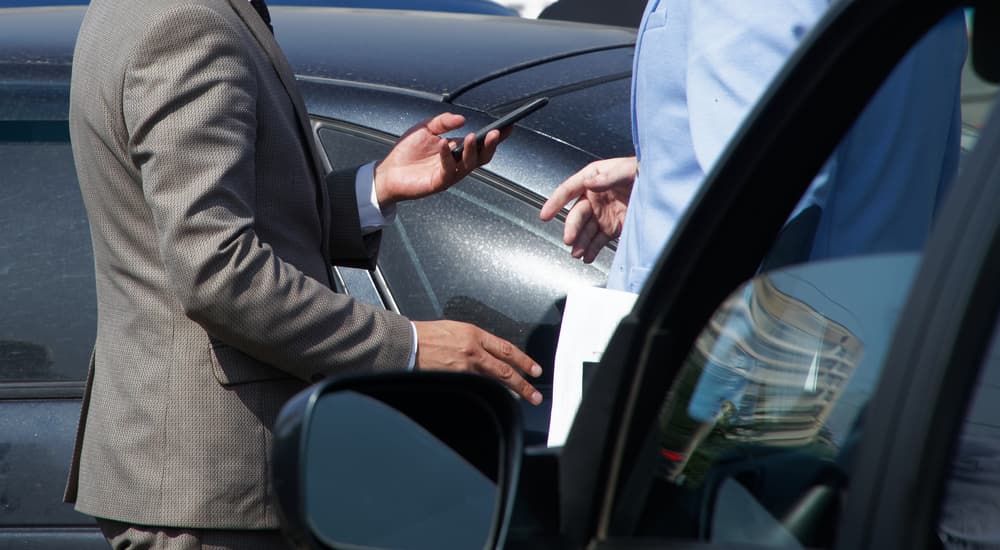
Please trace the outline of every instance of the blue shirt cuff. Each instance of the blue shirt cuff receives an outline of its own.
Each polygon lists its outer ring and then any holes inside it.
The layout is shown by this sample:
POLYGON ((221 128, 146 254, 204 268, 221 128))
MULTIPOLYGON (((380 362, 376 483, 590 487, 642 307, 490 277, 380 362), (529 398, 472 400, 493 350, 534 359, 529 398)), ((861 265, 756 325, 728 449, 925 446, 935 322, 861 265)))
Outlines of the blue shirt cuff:
POLYGON ((359 216, 361 224, 361 233, 365 235, 375 232, 392 223, 395 217, 396 209, 394 205, 382 209, 378 203, 374 183, 374 172, 375 162, 361 166, 357 171, 355 182, 359 216))

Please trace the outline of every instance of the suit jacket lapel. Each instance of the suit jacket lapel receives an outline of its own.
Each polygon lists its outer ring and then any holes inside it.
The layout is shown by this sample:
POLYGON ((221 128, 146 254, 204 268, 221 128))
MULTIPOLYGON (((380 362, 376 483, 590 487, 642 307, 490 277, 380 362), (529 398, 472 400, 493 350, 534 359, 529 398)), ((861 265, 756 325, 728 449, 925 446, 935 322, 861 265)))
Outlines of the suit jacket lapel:
POLYGON ((303 99, 299 93, 292 69, 277 43, 272 32, 268 28, 248 0, 229 0, 235 11, 247 25, 256 39, 271 61, 279 78, 292 102, 308 156, 312 163, 318 187, 317 192, 324 236, 324 251, 328 250, 327 235, 330 224, 328 202, 328 192, 324 184, 324 170, 314 150, 314 139, 303 99))

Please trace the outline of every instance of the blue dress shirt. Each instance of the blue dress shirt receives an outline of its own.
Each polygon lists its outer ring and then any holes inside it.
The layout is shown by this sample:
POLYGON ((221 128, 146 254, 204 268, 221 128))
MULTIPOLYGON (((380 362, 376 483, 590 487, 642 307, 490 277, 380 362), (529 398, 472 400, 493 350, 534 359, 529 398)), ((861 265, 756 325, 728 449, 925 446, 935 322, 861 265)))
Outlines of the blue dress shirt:
POLYGON ((639 31, 633 69, 632 104, 633 141, 640 166, 607 287, 638 293, 679 219, 707 173, 739 125, 806 32, 826 10, 830 0, 790 0, 744 1, 722 0, 649 0, 639 31))

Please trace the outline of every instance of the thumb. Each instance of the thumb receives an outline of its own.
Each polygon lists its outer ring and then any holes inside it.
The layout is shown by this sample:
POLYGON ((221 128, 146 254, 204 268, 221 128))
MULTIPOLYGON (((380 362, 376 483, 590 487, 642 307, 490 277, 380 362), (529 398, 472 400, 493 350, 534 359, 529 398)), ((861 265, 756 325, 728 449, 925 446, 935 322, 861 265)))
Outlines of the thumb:
POLYGON ((462 127, 465 123, 465 118, 461 115, 446 112, 438 115, 426 122, 426 126, 429 131, 436 135, 440 135, 462 127))

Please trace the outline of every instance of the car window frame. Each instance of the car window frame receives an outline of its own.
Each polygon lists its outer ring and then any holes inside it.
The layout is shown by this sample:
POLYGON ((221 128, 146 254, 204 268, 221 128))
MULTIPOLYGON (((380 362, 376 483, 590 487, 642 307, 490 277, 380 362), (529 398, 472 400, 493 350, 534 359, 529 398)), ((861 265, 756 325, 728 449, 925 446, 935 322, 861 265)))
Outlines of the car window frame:
MULTIPOLYGON (((320 130, 326 128, 342 133, 379 142, 391 148, 401 137, 380 130, 343 120, 314 115, 310 115, 310 120, 315 146, 324 154, 320 155, 324 170, 331 171, 332 167, 319 134, 320 130)), ((522 201, 529 205, 540 209, 546 200, 544 196, 484 168, 479 168, 471 172, 468 176, 522 201)), ((556 219, 564 223, 566 211, 558 213, 556 219)))
MULTIPOLYGON (((335 283, 349 295, 369 296, 373 293, 377 294, 377 299, 361 299, 369 303, 397 313, 402 313, 378 263, 373 270, 366 270, 333 266, 335 283), (359 277, 345 276, 346 269, 356 272, 367 271, 367 280, 362 283, 359 277), (365 288, 358 288, 358 284, 363 284, 365 288)), ((352 136, 377 142, 391 148, 400 137, 376 129, 337 119, 312 115, 310 121, 313 138, 325 171, 329 172, 333 169, 320 135, 321 130, 326 129, 352 136)), ((487 169, 480 168, 473 171, 467 177, 523 203, 527 206, 540 210, 547 198, 487 169)), ((558 213, 555 218, 560 223, 564 223, 568 210, 564 209, 558 213)), ((617 247, 617 241, 611 241, 607 246, 613 253, 617 247)))
MULTIPOLYGON (((605 361, 587 392, 560 458, 561 520, 563 534, 571 543, 597 540, 600 548, 632 547, 638 540, 608 537, 614 512, 629 506, 618 502, 625 481, 619 477, 636 459, 666 389, 677 374, 698 332, 728 293, 750 277, 814 175, 898 60, 939 18, 965 3, 951 0, 915 7, 901 0, 878 0, 835 3, 769 88, 708 177, 658 262, 649 283, 643 290, 635 309, 625 318, 607 348, 605 361), (659 369, 646 369, 646 358, 656 355, 659 369), (774 186, 784 190, 775 201, 774 186), (852 86, 837 85, 848 80, 852 86)), ((722 547, 727 545, 691 542, 695 547, 722 547)))
MULTIPOLYGON (((86 383, 85 377, 74 380, 22 380, 0 381, 0 400, 51 399, 80 399, 83 395, 86 383)), ((22 143, 28 143, 38 141, 49 141, 69 144, 70 139, 67 119, 62 118, 33 117, 28 119, 0 120, 0 138, 22 143)))

